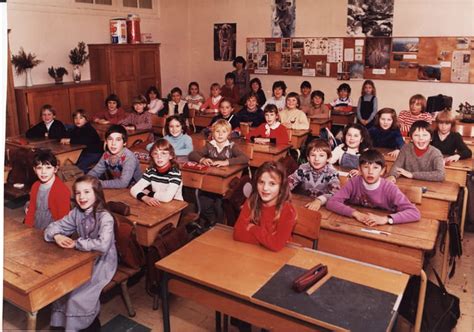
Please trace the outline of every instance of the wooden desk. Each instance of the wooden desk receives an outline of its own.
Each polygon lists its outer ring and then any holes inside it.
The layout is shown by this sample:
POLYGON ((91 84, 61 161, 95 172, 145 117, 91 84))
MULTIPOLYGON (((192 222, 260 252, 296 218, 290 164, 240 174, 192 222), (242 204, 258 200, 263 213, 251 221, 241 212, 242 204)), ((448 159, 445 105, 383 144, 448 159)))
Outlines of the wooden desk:
POLYGON ((474 123, 460 122, 462 121, 458 120, 456 122, 456 131, 461 134, 462 137, 465 138, 474 138, 474 123))
POLYGON ((4 266, 3 270, 4 276, 4 299, 27 312, 28 330, 36 330, 36 316, 38 311, 86 282, 91 278, 93 266, 97 253, 91 252, 83 252, 72 249, 62 249, 55 244, 45 242, 41 231, 33 228, 29 228, 12 220, 5 219, 4 249, 4 266))
POLYGON ((290 142, 291 146, 295 149, 300 149, 302 145, 303 145, 311 131, 311 130, 308 129, 306 130, 288 129, 288 134, 290 138, 290 142))
POLYGON ((15 141, 7 139, 6 142, 7 156, 9 153, 9 149, 18 149, 18 148, 50 150, 55 155, 59 162, 60 166, 65 164, 67 160, 68 160, 74 164, 76 163, 82 151, 86 146, 79 144, 62 144, 55 140, 28 140, 28 144, 24 145, 19 144, 15 141))
MULTIPOLYGON (((327 264, 330 275, 349 281, 368 286, 393 294, 400 299, 408 282, 408 275, 349 260, 339 257, 299 247, 288 246, 278 253, 272 252, 260 246, 233 241, 231 228, 217 226, 172 254, 157 262, 156 267, 165 272, 162 281, 162 306, 164 331, 170 331, 168 292, 188 298, 224 313, 246 321, 254 325, 273 331, 313 331, 322 327, 331 330, 345 330, 340 327, 288 309, 265 302, 254 297, 257 291, 281 268, 286 264, 308 269, 318 263, 327 264), (198 263, 195 257, 200 257, 198 263)), ((385 313, 388 320, 393 317, 399 305, 395 304, 392 311, 385 313)), ((327 310, 340 310, 340 308, 330 308, 327 310)), ((340 312, 342 318, 345 312, 340 312)), ((390 325, 385 328, 390 330, 390 325)))
MULTIPOLYGON (((249 144, 253 146, 252 152, 252 156, 249 161, 249 165, 253 167, 260 167, 264 162, 269 161, 277 161, 286 156, 288 152, 292 145, 259 144, 251 143, 244 140, 236 140, 235 142, 240 145, 249 144)), ((241 148, 242 151, 247 151, 249 149, 241 148)))
MULTIPOLYGON (((150 130, 138 129, 136 130, 127 130, 128 137, 127 144, 128 147, 132 146, 136 141, 140 140, 144 142, 145 142, 149 141, 150 135, 150 130)), ((93 126, 96 130, 102 140, 106 141, 105 134, 109 128, 110 124, 105 125, 105 124, 92 123, 93 126)))
POLYGON ((322 128, 326 128, 330 129, 332 124, 332 120, 330 119, 313 118, 309 117, 310 123, 310 129, 313 136, 317 136, 320 135, 320 131, 322 128))
POLYGON ((342 125, 344 126, 348 124, 354 123, 355 115, 356 114, 354 111, 350 112, 342 112, 334 111, 335 110, 331 111, 331 116, 332 124, 338 125, 342 125))
MULTIPOLYGON (((342 216, 328 210, 323 207, 320 211, 322 216, 320 235, 318 242, 318 249, 323 251, 396 270, 413 275, 418 275, 423 267, 424 253, 434 248, 439 226, 438 220, 423 218, 418 222, 396 225, 388 225, 378 226, 372 228, 390 233, 390 235, 373 234, 362 231, 362 229, 369 229, 373 227, 366 226, 353 218, 342 216)), ((303 206, 312 200, 308 197, 292 194, 292 202, 296 209, 299 217, 304 215, 308 209, 303 206)), ((358 208, 359 209, 386 215, 387 211, 358 208)))
POLYGON ((211 121, 214 116, 218 115, 218 112, 214 113, 197 113, 193 119, 194 125, 197 127, 207 127, 209 126, 211 121))
POLYGON ((115 195, 108 195, 107 200, 119 201, 125 203, 130 206, 131 215, 127 216, 129 220, 136 224, 136 229, 137 239, 140 245, 148 247, 152 245, 158 233, 166 224, 171 223, 176 227, 178 223, 182 210, 187 207, 188 203, 184 201, 173 200, 167 203, 162 203, 157 207, 151 207, 131 196, 129 189, 115 189, 120 192, 115 195))
POLYGON ((182 177, 184 186, 218 194, 223 195, 226 193, 229 188, 229 184, 234 177, 241 177, 243 169, 248 166, 245 164, 222 167, 210 167, 204 171, 185 168, 181 168, 182 177))

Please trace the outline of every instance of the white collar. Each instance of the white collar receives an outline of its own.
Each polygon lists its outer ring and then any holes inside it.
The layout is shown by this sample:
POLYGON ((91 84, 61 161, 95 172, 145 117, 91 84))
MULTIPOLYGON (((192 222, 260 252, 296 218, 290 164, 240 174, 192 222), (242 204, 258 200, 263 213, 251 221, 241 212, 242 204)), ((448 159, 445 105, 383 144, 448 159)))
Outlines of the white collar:
POLYGON ((370 191, 378 189, 381 183, 381 178, 379 178, 377 182, 372 184, 369 184, 364 181, 364 179, 362 179, 362 183, 365 189, 366 189, 370 191))
POLYGON ((227 139, 222 148, 219 147, 217 143, 213 138, 210 142, 210 144, 216 148, 219 154, 225 147, 226 149, 226 147, 231 145, 231 142, 228 140, 227 139))

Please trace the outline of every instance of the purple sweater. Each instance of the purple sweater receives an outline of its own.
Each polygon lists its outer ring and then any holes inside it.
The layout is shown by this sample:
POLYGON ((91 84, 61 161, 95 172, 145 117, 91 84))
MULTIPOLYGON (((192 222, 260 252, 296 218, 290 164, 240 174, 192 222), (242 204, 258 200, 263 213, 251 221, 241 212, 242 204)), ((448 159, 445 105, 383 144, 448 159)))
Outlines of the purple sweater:
POLYGON ((342 215, 350 217, 355 210, 347 204, 353 204, 371 208, 378 208, 390 211, 390 215, 395 223, 405 223, 417 221, 421 218, 420 212, 399 189, 396 185, 382 178, 379 187, 373 190, 369 190, 364 187, 362 176, 358 176, 349 180, 345 186, 330 198, 326 205, 327 209, 342 215))

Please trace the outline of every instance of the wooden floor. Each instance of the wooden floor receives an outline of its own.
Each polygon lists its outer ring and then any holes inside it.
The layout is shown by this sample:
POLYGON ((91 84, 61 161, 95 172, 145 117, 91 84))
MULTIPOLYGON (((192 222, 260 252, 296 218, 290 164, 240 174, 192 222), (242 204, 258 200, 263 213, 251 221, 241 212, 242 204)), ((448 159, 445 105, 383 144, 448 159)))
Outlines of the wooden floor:
MULTIPOLYGON (((465 233, 463 244, 464 254, 461 260, 457 262, 456 273, 454 277, 448 281, 447 287, 450 292, 458 296, 461 300, 461 310, 462 314, 455 331, 469 332, 474 330, 474 233, 465 233)), ((190 301, 173 296, 170 303, 172 331, 214 331, 214 311, 190 301)), ((152 299, 144 290, 144 278, 137 282, 130 289, 131 298, 137 312, 133 320, 152 329, 152 331, 162 331, 161 311, 152 311, 152 299)), ((118 288, 114 293, 104 299, 101 309, 100 320, 103 325, 120 313, 128 318, 125 306, 120 295, 120 291, 118 288)), ((3 331, 15 331, 24 330, 26 326, 26 319, 23 312, 10 304, 3 301, 3 331)), ((47 331, 49 327, 49 318, 50 312, 49 308, 45 308, 38 314, 38 330, 47 331)), ((21 222, 23 218, 22 209, 9 209, 5 207, 5 213, 21 222)), ((433 260, 435 266, 440 270, 441 257, 438 253, 433 260)), ((229 331, 238 331, 232 326, 229 331)), ((261 331, 254 327, 253 331, 261 331)))

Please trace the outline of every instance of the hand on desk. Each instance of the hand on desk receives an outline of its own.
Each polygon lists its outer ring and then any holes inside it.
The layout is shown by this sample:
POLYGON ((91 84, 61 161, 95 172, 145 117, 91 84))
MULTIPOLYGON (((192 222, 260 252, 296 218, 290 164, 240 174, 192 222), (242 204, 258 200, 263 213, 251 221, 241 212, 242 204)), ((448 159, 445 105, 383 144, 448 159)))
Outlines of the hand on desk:
POLYGON ((452 162, 456 162, 460 159, 460 155, 458 154, 454 154, 456 155, 449 156, 444 158, 444 161, 445 165, 448 164, 452 162))
POLYGON ((402 168, 397 168, 398 169, 396 171, 397 175, 406 177, 407 178, 411 178, 409 179, 413 178, 413 174, 410 172, 402 168))
POLYGON ((254 143, 257 144, 266 144, 270 143, 270 139, 268 138, 264 138, 258 137, 254 139, 254 143))
POLYGON ((219 167, 229 166, 229 161, 227 160, 217 160, 212 163, 212 166, 219 167))
POLYGON ((383 225, 388 223, 388 217, 386 216, 381 216, 368 212, 370 213, 364 213, 357 211, 353 211, 352 215, 355 219, 364 224, 370 226, 383 225))
POLYGON ((147 196, 143 196, 142 199, 142 201, 146 203, 147 205, 151 206, 155 206, 155 207, 160 205, 160 201, 152 197, 147 196))
POLYGON ((359 170, 357 169, 353 169, 349 171, 349 177, 351 177, 351 178, 356 176, 359 175, 359 170))
POLYGON ((388 156, 395 158, 397 158, 400 152, 400 151, 401 150, 398 149, 394 150, 390 152, 387 153, 388 156))
POLYGON ((309 209, 314 211, 318 211, 320 208, 322 204, 322 202, 318 199, 316 199, 311 202, 306 204, 305 207, 309 209))
POLYGON ((54 237, 55 242, 61 247, 64 248, 75 248, 76 241, 66 236, 60 234, 56 234, 54 237))
POLYGON ((199 162, 199 163, 204 165, 207 166, 212 166, 213 164, 213 163, 212 159, 208 158, 202 158, 199 162))
POLYGON ((60 141, 61 144, 65 144, 66 145, 70 144, 70 139, 68 138, 62 138, 60 141))
POLYGON ((94 121, 95 123, 104 124, 108 124, 111 123, 107 120, 103 119, 95 119, 94 121))
POLYGON ((391 182, 395 184, 396 182, 396 177, 392 176, 388 176, 386 179, 386 180, 391 182))

